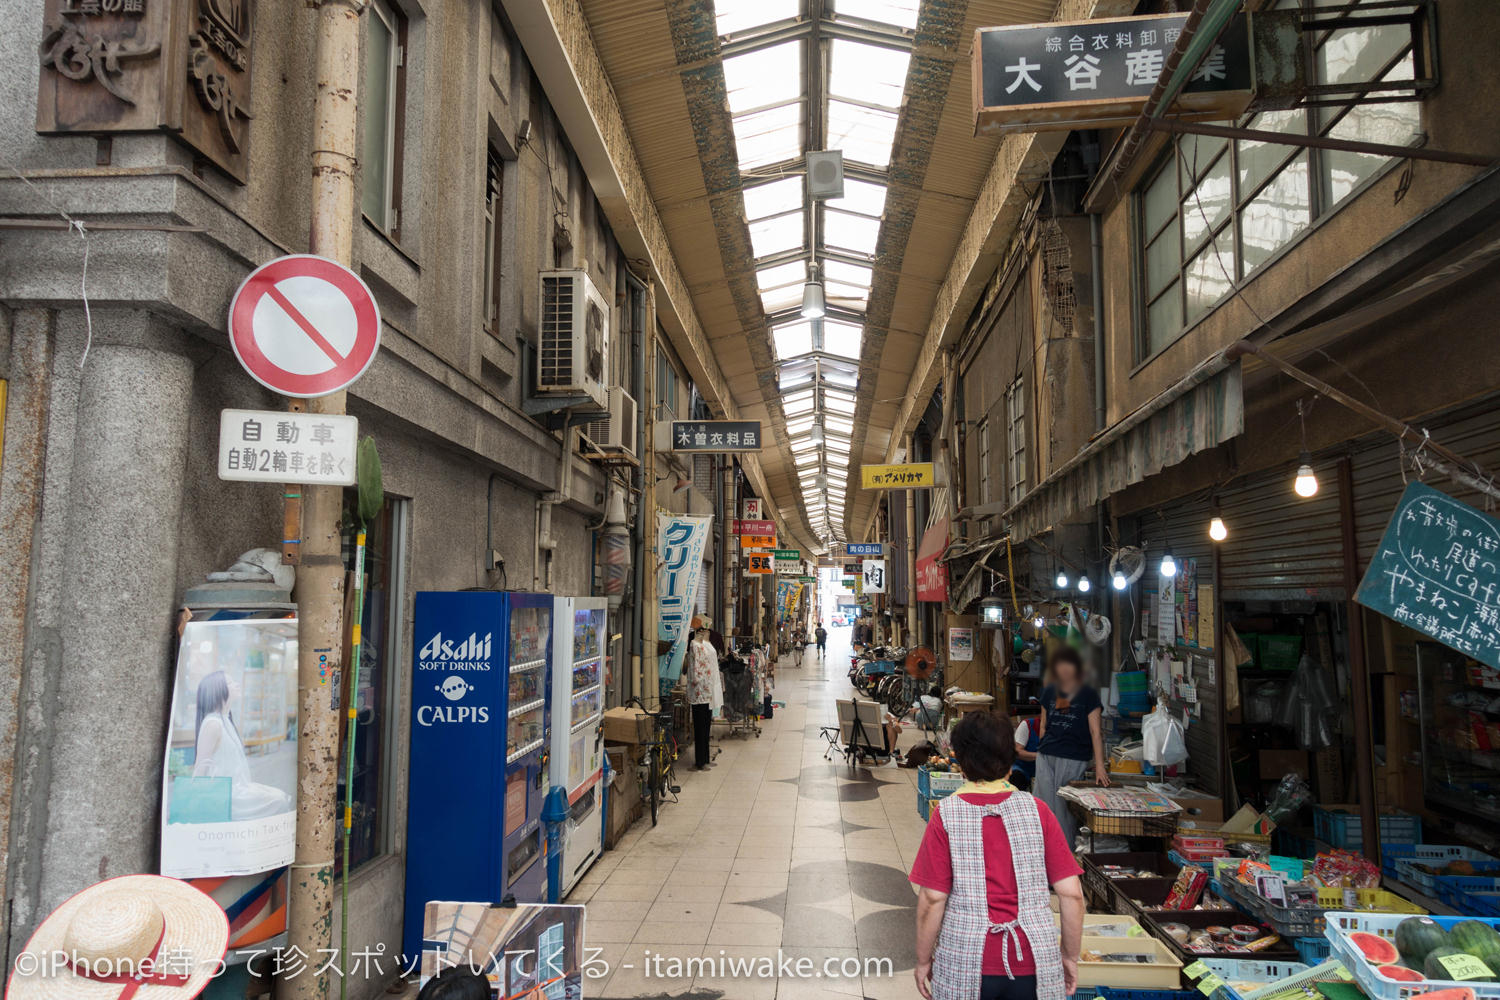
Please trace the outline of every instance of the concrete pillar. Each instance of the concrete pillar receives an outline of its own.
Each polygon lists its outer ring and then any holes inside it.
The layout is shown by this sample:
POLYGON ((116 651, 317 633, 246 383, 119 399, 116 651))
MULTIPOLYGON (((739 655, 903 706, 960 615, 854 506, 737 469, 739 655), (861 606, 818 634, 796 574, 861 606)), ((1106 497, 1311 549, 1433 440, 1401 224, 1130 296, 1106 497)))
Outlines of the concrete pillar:
POLYGON ((106 876, 156 871, 165 721, 169 710, 175 642, 176 559, 188 437, 193 367, 188 357, 152 348, 94 343, 82 376, 73 446, 64 566, 60 661, 56 680, 47 781, 41 788, 46 815, 37 918, 80 889, 106 876))

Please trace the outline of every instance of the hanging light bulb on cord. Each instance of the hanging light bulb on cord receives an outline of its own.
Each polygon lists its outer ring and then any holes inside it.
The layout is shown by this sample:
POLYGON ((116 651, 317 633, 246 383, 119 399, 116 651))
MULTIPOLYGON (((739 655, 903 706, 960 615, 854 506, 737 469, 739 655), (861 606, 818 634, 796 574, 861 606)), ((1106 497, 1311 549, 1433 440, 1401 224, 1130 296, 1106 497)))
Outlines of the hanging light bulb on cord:
POLYGON ((1089 579, 1085 576, 1081 576, 1078 581, 1077 588, 1080 593, 1087 593, 1090 589, 1091 585, 1089 579))
POLYGON ((1163 577, 1170 578, 1175 577, 1177 570, 1177 565, 1169 547, 1162 558, 1159 568, 1160 573, 1163 577))
POLYGON ((1318 491, 1319 485, 1311 463, 1311 458, 1307 446, 1305 427, 1305 407, 1300 399, 1296 402, 1301 432, 1302 448, 1299 459, 1299 465, 1293 485, 1295 494, 1303 498, 1312 498, 1318 491))
POLYGON ((1221 515, 1216 509, 1212 515, 1208 531, 1210 538, 1216 542, 1224 541, 1227 537, 1227 527, 1221 515))
POLYGON ((1123 572, 1116 570, 1113 575, 1112 580, 1112 585, 1116 591, 1122 591, 1126 589, 1128 585, 1128 580, 1123 572))
POLYGON ((1038 615, 1033 620, 1033 625, 1038 631, 1044 628, 1046 623, 1044 617, 1038 615))
POLYGON ((1065 570, 1059 569, 1055 582, 1057 589, 1064 590, 1068 588, 1069 584, 1069 579, 1065 570))

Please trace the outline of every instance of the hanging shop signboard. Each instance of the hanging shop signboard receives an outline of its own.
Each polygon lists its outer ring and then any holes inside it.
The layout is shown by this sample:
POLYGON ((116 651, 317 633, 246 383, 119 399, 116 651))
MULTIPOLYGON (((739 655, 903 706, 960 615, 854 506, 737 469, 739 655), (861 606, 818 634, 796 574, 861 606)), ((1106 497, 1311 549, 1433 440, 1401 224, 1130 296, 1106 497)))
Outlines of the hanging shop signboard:
POLYGON ((842 571, 845 576, 851 576, 859 574, 859 563, 856 562, 842 564, 842 571))
POLYGON ((774 522, 769 520, 746 519, 732 521, 733 533, 737 535, 774 535, 776 531, 774 522))
POLYGON ((740 542, 742 549, 774 549, 776 545, 776 538, 774 534, 764 535, 752 535, 740 535, 740 542))
POLYGON ((763 516, 763 501, 759 498, 745 498, 742 503, 742 510, 744 519, 752 521, 762 520, 763 516))
POLYGON ((218 478, 230 481, 250 481, 350 486, 356 483, 357 417, 284 411, 225 410, 221 412, 218 478))
POLYGON ((863 592, 871 594, 884 593, 886 589, 886 572, 885 559, 867 559, 862 564, 862 576, 863 592))
POLYGON ((160 874, 181 878, 244 875, 265 872, 293 863, 296 825, 298 627, 295 619, 190 620, 182 630, 173 689, 162 783, 160 874))
POLYGON ((1423 483, 1408 484, 1389 522, 1354 598, 1361 604, 1492 667, 1500 667, 1500 521, 1423 483))
POLYGON ((801 575, 803 571, 802 555, 799 549, 773 549, 773 555, 775 562, 775 570, 778 575, 801 575))
MULTIPOLYGON (((1187 20, 1186 13, 977 29, 973 49, 973 108, 977 134, 1076 129, 1128 124, 1141 113, 1187 20)), ((1192 119, 1232 119, 1248 108, 1254 87, 1248 20, 1241 16, 1233 20, 1184 86, 1173 107, 1172 117, 1192 119)), ((1295 24, 1281 44, 1297 51, 1295 24)))
POLYGON ((359 275, 335 261, 312 254, 282 256, 253 270, 236 291, 229 310, 229 341, 237 358, 250 376, 270 390, 291 397, 320 397, 345 389, 363 375, 373 362, 380 343, 381 317, 373 296, 359 275))
POLYGON ((658 639, 672 643, 669 651, 659 662, 659 679, 666 688, 674 685, 680 675, 686 644, 686 626, 693 615, 706 542, 712 518, 657 512, 657 533, 660 555, 657 586, 659 609, 658 639))
POLYGON ((43 4, 36 131, 47 134, 84 134, 164 131, 184 142, 239 182, 245 182, 249 141, 253 0, 46 0, 43 4))
POLYGON ((771 575, 773 571, 772 558, 769 551, 763 550, 753 550, 746 555, 746 575, 771 575))
POLYGON ((947 565, 939 559, 948 545, 949 519, 945 514, 924 532, 918 550, 915 566, 918 601, 942 603, 947 599, 948 582, 947 565))
POLYGON ((681 421, 674 420, 671 424, 672 451, 713 453, 732 452, 757 452, 761 450, 761 422, 756 420, 748 421, 720 420, 694 421, 681 421))
POLYGON ((898 489, 928 487, 936 485, 935 467, 933 463, 909 463, 886 465, 861 465, 862 487, 866 489, 898 489))
POLYGON ((883 543, 846 543, 845 548, 846 554, 851 557, 883 557, 883 543))

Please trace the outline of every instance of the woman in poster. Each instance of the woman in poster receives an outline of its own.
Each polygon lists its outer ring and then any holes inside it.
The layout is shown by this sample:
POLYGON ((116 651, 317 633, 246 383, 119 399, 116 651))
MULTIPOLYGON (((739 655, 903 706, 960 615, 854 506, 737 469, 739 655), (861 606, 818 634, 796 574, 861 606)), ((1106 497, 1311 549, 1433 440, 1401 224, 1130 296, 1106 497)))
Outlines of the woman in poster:
POLYGON ((232 707, 239 699, 239 686, 221 669, 207 676, 198 684, 194 777, 228 777, 231 782, 231 820, 238 821, 274 816, 291 811, 292 803, 288 794, 270 785, 256 782, 252 779, 248 757, 234 720, 232 707))

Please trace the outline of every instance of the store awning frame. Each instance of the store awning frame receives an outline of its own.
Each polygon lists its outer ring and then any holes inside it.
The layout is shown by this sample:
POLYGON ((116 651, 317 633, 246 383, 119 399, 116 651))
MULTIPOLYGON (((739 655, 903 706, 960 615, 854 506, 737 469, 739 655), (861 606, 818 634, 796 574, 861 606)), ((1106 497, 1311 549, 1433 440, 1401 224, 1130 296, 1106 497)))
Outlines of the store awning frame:
POLYGON ((1216 447, 1244 432, 1242 369, 1237 354, 1224 349, 1207 358, 1179 381, 1103 432, 1013 505, 989 504, 962 511, 958 518, 985 519, 999 515, 1006 524, 1013 543, 1031 538, 1072 515, 1195 454, 1216 447))

